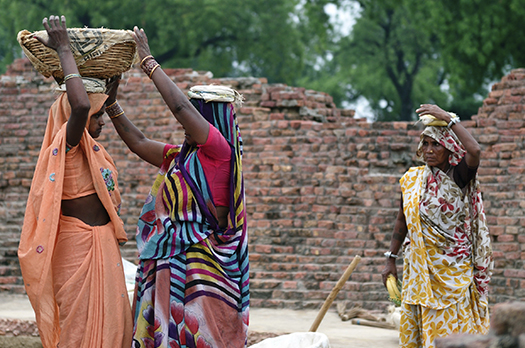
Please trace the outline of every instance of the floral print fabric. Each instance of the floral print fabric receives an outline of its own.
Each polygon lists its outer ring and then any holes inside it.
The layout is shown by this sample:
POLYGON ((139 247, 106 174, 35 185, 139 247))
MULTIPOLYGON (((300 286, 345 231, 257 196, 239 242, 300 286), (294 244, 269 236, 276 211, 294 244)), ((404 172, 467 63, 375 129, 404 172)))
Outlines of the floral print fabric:
POLYGON ((409 241, 405 250, 403 280, 403 298, 400 337, 402 347, 434 347, 434 338, 447 336, 455 332, 486 333, 489 325, 487 289, 492 267, 492 253, 477 179, 470 181, 465 194, 451 178, 438 169, 432 170, 428 165, 409 169, 400 181, 403 194, 403 209, 407 225, 409 241))

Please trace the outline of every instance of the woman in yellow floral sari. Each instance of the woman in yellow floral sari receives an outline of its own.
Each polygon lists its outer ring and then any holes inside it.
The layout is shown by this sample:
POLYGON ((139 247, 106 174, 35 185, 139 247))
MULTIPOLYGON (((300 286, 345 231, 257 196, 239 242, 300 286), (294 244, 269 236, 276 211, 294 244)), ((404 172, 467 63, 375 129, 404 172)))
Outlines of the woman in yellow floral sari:
POLYGON ((426 127, 422 133, 417 152, 418 158, 424 161, 426 165, 409 169, 400 180, 402 196, 399 212, 395 224, 389 251, 384 254, 387 258, 385 268, 382 274, 384 284, 390 274, 397 276, 395 261, 400 250, 404 247, 404 262, 400 330, 400 347, 434 347, 434 339, 456 333, 474 333, 485 334, 489 327, 489 321, 487 291, 493 265, 489 233, 487 228, 477 173, 480 159, 480 146, 467 130, 460 124, 456 115, 447 112, 435 105, 425 104, 416 110, 426 127))

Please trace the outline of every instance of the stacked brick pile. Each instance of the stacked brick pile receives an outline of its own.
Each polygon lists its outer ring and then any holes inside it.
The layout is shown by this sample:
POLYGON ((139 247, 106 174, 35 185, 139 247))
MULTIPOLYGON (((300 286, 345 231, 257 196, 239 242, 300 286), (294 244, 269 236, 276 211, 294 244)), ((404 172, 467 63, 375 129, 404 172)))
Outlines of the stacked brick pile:
MULTIPOLYGON (((239 90, 247 99, 237 113, 244 144, 244 168, 248 217, 251 270, 251 304, 256 307, 319 308, 355 255, 362 256, 360 264, 339 295, 339 299, 359 302, 364 308, 377 309, 387 306, 387 294, 380 281, 384 259, 382 255, 388 246, 400 196, 398 180, 407 168, 415 164, 413 160, 420 127, 404 122, 387 122, 369 123, 354 116, 354 111, 337 109, 330 96, 325 93, 277 84, 268 84, 264 78, 240 78, 214 79, 210 73, 181 69, 166 70, 183 91, 196 84, 227 84, 239 90)), ((525 206, 521 201, 525 153, 522 148, 525 117, 522 100, 525 89, 525 73, 516 69, 497 84, 474 119, 463 123, 480 141, 484 152, 480 172, 489 224, 493 235, 497 269, 492 284, 492 303, 525 297, 524 238, 525 206)), ((52 82, 39 76, 26 60, 17 60, 0 80, 0 244, 0 291, 24 292, 16 257, 16 251, 27 196, 47 117, 47 110, 53 101, 52 82)), ((121 85, 119 99, 129 118, 152 139, 176 143, 182 138, 182 132, 150 80, 137 69, 125 74, 121 85)), ((130 240, 123 250, 124 257, 133 260, 136 254, 133 236, 138 215, 157 170, 142 162, 125 148, 109 123, 100 139, 117 164, 123 201, 122 214, 130 240)))
POLYGON ((493 242, 495 262, 495 269, 491 286, 491 300, 496 303, 518 299, 525 300, 525 168, 525 69, 516 69, 493 86, 475 118, 477 127, 470 129, 482 146, 483 156, 479 172, 480 180, 484 194, 485 208, 493 242))

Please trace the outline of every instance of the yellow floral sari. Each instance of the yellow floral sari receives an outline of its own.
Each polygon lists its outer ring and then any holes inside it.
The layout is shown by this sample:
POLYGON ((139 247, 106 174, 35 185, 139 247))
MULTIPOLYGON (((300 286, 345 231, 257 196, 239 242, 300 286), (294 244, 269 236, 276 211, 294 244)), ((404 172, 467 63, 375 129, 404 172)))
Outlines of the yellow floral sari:
POLYGON ((447 336, 453 333, 474 333, 485 334, 489 327, 487 289, 492 267, 492 253, 477 178, 472 179, 463 192, 452 179, 439 169, 423 166, 411 168, 400 180, 403 197, 403 209, 406 220, 409 241, 406 246, 404 256, 402 314, 400 326, 400 347, 434 347, 434 338, 447 336))

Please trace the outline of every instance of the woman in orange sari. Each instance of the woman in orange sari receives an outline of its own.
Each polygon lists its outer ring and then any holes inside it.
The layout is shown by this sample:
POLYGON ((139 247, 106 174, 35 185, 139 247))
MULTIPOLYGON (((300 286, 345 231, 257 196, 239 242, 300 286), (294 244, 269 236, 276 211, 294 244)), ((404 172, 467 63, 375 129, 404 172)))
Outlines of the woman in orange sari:
POLYGON ((64 74, 62 92, 50 108, 48 121, 28 200, 18 253, 26 291, 33 307, 43 347, 78 348, 110 348, 131 346, 132 321, 119 246, 128 240, 119 216, 120 198, 117 183, 117 172, 113 161, 103 147, 93 139, 99 136, 104 123, 102 118, 107 97, 104 82, 96 79, 85 79, 80 76, 71 50, 64 17, 51 16, 42 21, 49 37, 37 39, 58 53, 64 74))

